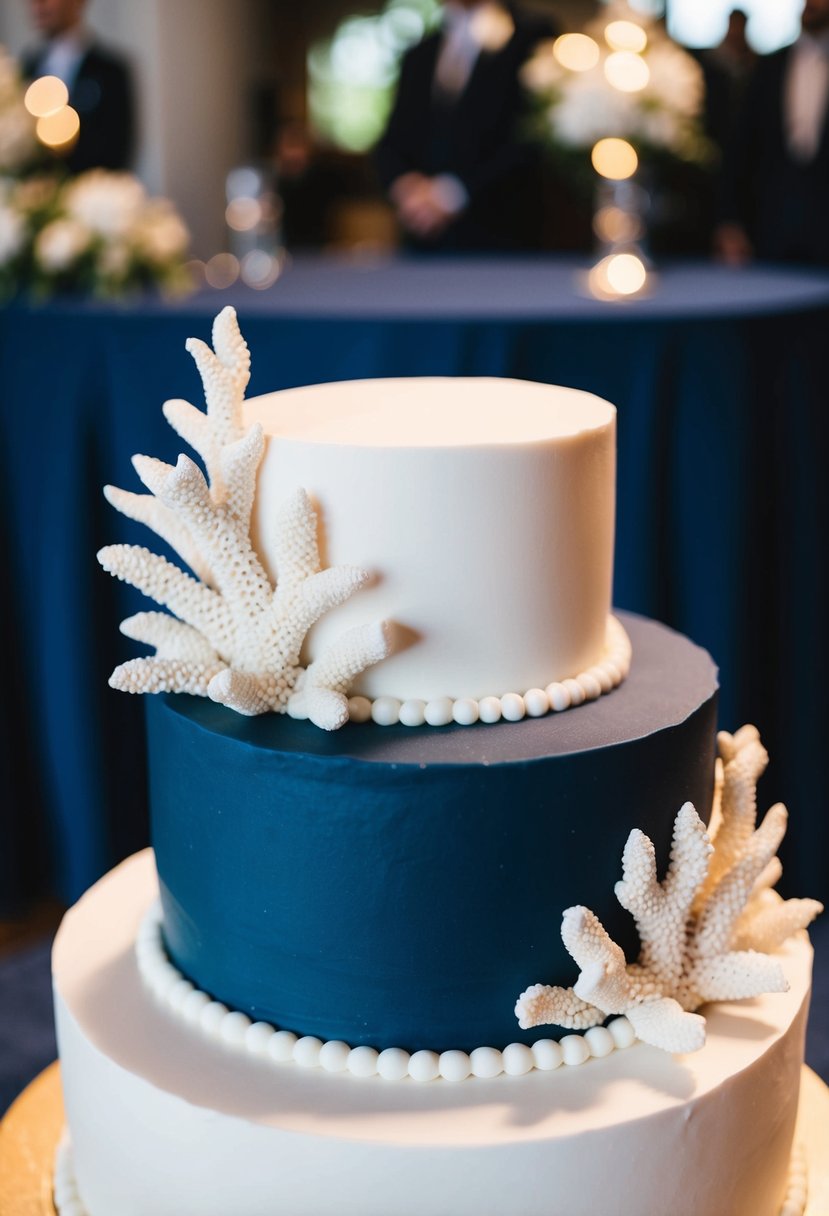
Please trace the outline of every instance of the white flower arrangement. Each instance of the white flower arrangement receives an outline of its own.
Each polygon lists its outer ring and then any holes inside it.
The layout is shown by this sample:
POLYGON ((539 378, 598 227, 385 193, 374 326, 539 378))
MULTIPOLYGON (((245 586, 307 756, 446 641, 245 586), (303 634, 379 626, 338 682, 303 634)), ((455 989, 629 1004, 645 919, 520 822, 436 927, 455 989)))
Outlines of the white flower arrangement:
POLYGON ((149 198, 143 185, 133 174, 97 169, 66 179, 56 164, 47 161, 37 142, 35 120, 24 105, 24 88, 15 62, 0 46, 0 297, 26 292, 40 297, 59 291, 114 296, 153 286, 169 292, 183 292, 191 285, 184 263, 190 233, 170 201, 162 198, 149 198))
POLYGON ((7 179, 0 193, 0 289, 6 296, 25 291, 41 297, 59 291, 115 296, 148 287, 178 293, 190 286, 184 262, 189 240, 188 230, 170 201, 148 197, 142 184, 129 173, 93 170, 66 181, 44 174, 17 182, 7 179))
POLYGON ((580 34, 568 34, 541 44, 523 70, 523 84, 538 99, 542 138, 562 152, 589 152, 600 139, 614 137, 629 141, 641 156, 663 155, 689 162, 705 162, 709 150, 699 122, 705 93, 702 70, 694 58, 669 39, 662 26, 619 4, 610 6, 580 34))

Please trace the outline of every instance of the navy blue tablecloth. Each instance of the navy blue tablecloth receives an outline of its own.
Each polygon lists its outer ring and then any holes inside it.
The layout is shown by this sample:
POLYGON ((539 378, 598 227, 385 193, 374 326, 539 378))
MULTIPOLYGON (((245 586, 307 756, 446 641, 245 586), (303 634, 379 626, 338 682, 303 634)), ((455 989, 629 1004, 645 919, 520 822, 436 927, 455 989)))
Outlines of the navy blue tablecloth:
POLYGON ((500 375, 560 383, 597 392, 619 407, 619 469, 615 599, 619 606, 664 619, 709 649, 722 668, 722 725, 756 720, 772 752, 772 767, 761 788, 762 802, 786 799, 796 823, 783 852, 789 891, 826 897, 829 848, 827 713, 829 592, 826 555, 829 526, 829 275, 760 267, 740 272, 695 265, 665 268, 650 297, 614 306, 583 295, 575 264, 552 260, 343 263, 324 260, 296 261, 270 291, 207 292, 175 305, 148 300, 125 306, 60 301, 41 307, 17 305, 0 314, 0 500, 5 578, 0 624, 7 640, 0 717, 0 760, 6 773, 0 823, 0 910, 48 884, 69 902, 115 860, 146 841, 141 702, 106 688, 109 670, 135 650, 117 632, 117 622, 139 605, 134 594, 99 571, 93 555, 104 542, 149 538, 106 506, 99 489, 106 482, 138 489, 128 458, 137 451, 174 460, 182 444, 164 422, 159 407, 168 396, 201 402, 197 375, 182 346, 189 335, 208 336, 211 316, 225 303, 235 303, 253 355, 252 394, 317 381, 393 375, 500 375))

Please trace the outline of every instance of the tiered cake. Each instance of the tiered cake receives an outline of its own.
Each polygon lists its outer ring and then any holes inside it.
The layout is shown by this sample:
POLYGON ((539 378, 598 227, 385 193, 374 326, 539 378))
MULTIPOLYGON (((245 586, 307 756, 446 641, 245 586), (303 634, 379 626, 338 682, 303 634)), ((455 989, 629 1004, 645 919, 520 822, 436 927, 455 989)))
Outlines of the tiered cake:
POLYGON ((228 309, 214 327, 214 351, 194 343, 209 410, 168 402, 166 416, 202 457, 208 477, 184 457, 175 468, 136 458, 148 497, 108 490, 111 502, 170 542, 201 582, 146 550, 113 545, 100 560, 176 614, 139 613, 123 629, 157 651, 122 665, 112 683, 129 691, 173 692, 148 701, 153 847, 104 878, 67 916, 54 948, 55 995, 72 1164, 63 1158, 56 1198, 72 1216, 467 1216, 778 1216, 786 1198, 809 987, 810 951, 802 933, 770 956, 818 910, 811 901, 782 901, 772 892, 786 813, 775 807, 756 828, 755 787, 766 757, 752 729, 721 737, 716 783, 716 672, 706 653, 649 620, 611 617, 615 409, 586 393, 512 381, 378 381, 292 390, 243 403, 248 356, 228 309))

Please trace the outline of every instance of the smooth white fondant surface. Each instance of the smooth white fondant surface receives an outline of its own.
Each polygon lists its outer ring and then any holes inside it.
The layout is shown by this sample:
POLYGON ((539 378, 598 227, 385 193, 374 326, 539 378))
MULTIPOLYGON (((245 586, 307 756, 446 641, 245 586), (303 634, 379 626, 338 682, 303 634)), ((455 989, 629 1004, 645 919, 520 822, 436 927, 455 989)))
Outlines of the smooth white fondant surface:
POLYGON ((259 1062, 193 1033, 146 991, 137 970, 134 945, 141 918, 158 892, 150 853, 126 862, 98 884, 65 918, 54 949, 55 1000, 66 1105, 80 1193, 90 1216, 228 1216, 272 1216, 275 1210, 302 1216, 595 1216, 776 1216, 783 1201, 796 1110, 812 955, 804 937, 792 942, 780 956, 791 985, 789 993, 707 1008, 708 1042, 701 1052, 678 1058, 640 1044, 576 1068, 446 1084, 401 1086, 318 1069, 261 1069, 259 1062))
POLYGON ((295 389, 246 401, 245 421, 260 421, 269 439, 259 473, 253 524, 254 543, 273 579, 279 578, 269 525, 289 493, 303 486, 319 506, 323 561, 328 565, 351 564, 372 570, 376 583, 325 617, 309 634, 307 658, 313 658, 345 628, 384 618, 397 623, 396 653, 362 675, 351 692, 373 698, 387 695, 398 699, 481 698, 540 687, 590 669, 601 659, 611 595, 615 484, 615 407, 587 393, 516 380, 428 378, 350 382, 295 389))

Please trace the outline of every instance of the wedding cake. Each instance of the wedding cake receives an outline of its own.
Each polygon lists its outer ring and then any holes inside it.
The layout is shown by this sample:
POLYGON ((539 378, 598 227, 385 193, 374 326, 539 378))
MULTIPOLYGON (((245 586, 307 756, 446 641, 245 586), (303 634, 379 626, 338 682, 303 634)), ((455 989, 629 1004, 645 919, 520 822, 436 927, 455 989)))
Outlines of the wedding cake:
POLYGON ((323 385, 244 400, 250 361, 231 309, 215 322, 212 348, 192 340, 208 410, 168 401, 165 416, 204 463, 134 459, 147 495, 107 488, 115 507, 152 528, 192 572, 142 546, 112 545, 98 554, 103 566, 170 610, 133 615, 121 629, 156 653, 124 662, 110 682, 124 691, 162 694, 147 699, 153 849, 128 860, 98 883, 66 916, 54 947, 55 1003, 69 1136, 60 1152, 54 1194, 63 1216, 597 1216, 791 1216, 803 1208, 802 1184, 790 1167, 812 960, 804 929, 820 905, 775 894, 786 811, 774 806, 758 823, 756 787, 767 758, 753 727, 716 737, 717 673, 706 652, 645 618, 611 614, 616 410, 588 393, 517 381, 414 379, 323 385))

